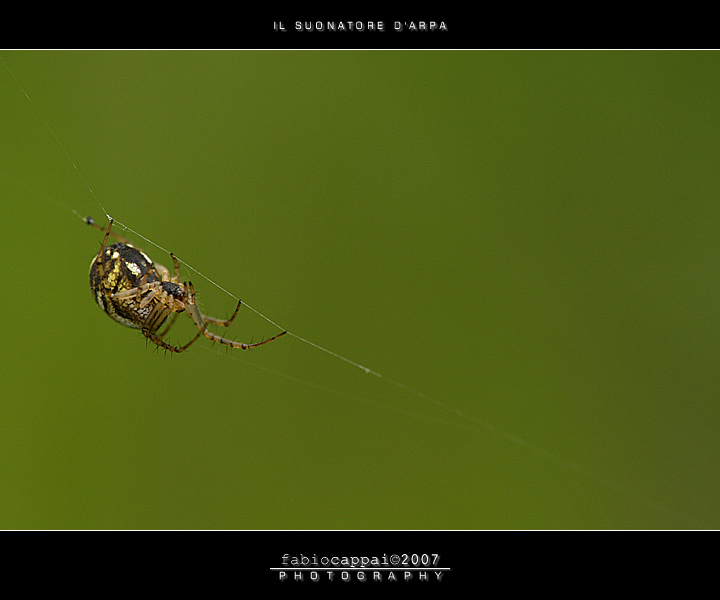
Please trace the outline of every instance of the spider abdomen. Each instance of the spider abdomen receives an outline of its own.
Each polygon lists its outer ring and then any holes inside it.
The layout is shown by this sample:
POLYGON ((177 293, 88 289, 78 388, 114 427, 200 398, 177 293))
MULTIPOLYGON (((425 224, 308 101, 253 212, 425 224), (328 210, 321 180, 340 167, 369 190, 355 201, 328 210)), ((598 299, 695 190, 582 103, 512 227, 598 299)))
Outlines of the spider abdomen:
POLYGON ((142 328, 153 307, 152 303, 143 303, 142 286, 156 282, 160 280, 154 264, 148 256, 129 244, 117 243, 106 247, 102 253, 97 255, 92 261, 89 274, 91 291, 99 307, 115 321, 132 328, 142 328), (137 291, 140 287, 140 293, 122 295, 121 292, 137 291))

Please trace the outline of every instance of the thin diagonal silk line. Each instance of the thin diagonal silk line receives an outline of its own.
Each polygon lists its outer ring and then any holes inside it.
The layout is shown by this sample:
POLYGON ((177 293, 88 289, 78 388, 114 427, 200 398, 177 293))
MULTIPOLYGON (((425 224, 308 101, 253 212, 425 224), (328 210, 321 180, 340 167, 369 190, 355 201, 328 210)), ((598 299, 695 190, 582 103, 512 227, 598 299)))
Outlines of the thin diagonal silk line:
MULTIPOLYGON (((369 374, 375 375, 376 377, 383 378, 381 374, 345 357, 342 356, 311 341, 289 331, 288 334, 309 345, 329 354, 334 357, 344 361, 351 365, 360 369, 369 374)), ((254 311, 261 316, 261 314, 254 311)))
POLYGON ((97 197, 89 184, 58 137, 41 112, 27 93, 19 81, 1 56, 0 60, 3 64, 19 88, 57 143, 60 148, 67 158, 93 197, 98 203, 106 217, 110 219, 109 215, 97 197))

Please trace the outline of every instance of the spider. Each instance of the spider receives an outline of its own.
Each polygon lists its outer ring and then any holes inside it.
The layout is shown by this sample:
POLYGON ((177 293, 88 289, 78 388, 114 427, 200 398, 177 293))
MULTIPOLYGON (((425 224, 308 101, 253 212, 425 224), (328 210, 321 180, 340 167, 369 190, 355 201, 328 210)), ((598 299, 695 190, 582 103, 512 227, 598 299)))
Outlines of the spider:
POLYGON ((202 335, 213 341, 238 349, 250 349, 272 341, 283 335, 286 331, 260 342, 248 344, 237 342, 212 333, 207 328, 208 323, 226 327, 232 323, 241 305, 240 301, 229 319, 223 320, 201 314, 195 303, 195 291, 191 281, 186 284, 178 282, 179 263, 176 257, 170 253, 174 266, 172 277, 167 268, 154 262, 144 253, 133 246, 125 239, 112 232, 113 219, 110 219, 107 229, 95 224, 92 217, 86 217, 85 222, 105 233, 100 251, 91 262, 89 276, 92 293, 99 307, 114 320, 128 327, 141 330, 144 336, 158 346, 176 353, 184 352, 202 335), (190 316, 199 331, 195 337, 182 347, 169 344, 162 339, 173 325, 178 314, 184 311, 190 316), (173 318, 163 332, 158 334, 159 329, 172 313, 173 318), (107 242, 111 235, 119 241, 108 246, 107 242))

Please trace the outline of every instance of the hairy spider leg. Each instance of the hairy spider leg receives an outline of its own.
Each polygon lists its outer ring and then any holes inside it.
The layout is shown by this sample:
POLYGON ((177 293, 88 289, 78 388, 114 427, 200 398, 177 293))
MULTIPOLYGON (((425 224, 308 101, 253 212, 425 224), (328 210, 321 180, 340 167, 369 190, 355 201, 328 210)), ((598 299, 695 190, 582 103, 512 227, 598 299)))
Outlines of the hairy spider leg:
MULTIPOLYGON (((202 334, 212 341, 220 343, 239 349, 250 349, 265 344, 278 338, 287 333, 287 330, 268 339, 257 343, 247 344, 224 338, 209 331, 202 315, 195 304, 195 291, 192 283, 188 281, 188 301, 186 306, 186 310, 202 334)), ((227 322, 229 324, 236 315, 241 303, 239 303, 234 314, 227 322)), ((218 322, 219 320, 215 319, 209 322, 218 322)))
POLYGON ((99 229, 105 233, 97 259, 98 268, 100 272, 101 279, 105 278, 104 262, 103 259, 108 238, 111 234, 111 232, 113 221, 111 218, 107 230, 95 224, 91 217, 87 217, 86 220, 87 223, 99 229))
POLYGON ((87 224, 101 231, 106 234, 105 238, 103 242, 103 250, 108 236, 111 235, 116 239, 122 243, 129 244, 129 240, 118 234, 113 232, 111 234, 112 226, 114 221, 111 217, 109 220, 109 224, 107 229, 95 223, 94 219, 88 215, 84 220, 87 224))
MULTIPOLYGON (((187 349, 201 336, 202 332, 200 332, 189 342, 183 346, 179 347, 168 344, 163 340, 161 336, 151 333, 148 328, 142 328, 142 334, 158 346, 176 353, 181 353, 187 349)), ((163 334, 167 332, 167 328, 163 334)))

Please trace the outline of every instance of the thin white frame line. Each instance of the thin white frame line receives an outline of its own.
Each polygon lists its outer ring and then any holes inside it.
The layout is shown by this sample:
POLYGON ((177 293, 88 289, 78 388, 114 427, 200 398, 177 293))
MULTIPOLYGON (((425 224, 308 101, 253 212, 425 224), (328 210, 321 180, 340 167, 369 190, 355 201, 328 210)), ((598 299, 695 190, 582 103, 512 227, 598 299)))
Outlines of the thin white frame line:
POLYGON ((423 571, 427 570, 442 571, 451 571, 451 567, 283 567, 279 568, 270 568, 270 570, 275 571, 344 571, 342 570, 371 571, 385 570, 392 571, 400 571, 419 570, 423 571))

